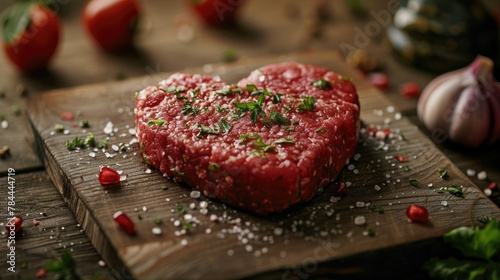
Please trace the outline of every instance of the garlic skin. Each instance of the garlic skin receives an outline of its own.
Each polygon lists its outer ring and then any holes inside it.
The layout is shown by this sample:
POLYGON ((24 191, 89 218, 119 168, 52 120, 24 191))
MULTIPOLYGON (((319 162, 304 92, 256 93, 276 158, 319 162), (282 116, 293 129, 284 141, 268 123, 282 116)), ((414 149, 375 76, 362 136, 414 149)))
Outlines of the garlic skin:
POLYGON ((500 85, 494 78, 492 74, 493 66, 493 60, 479 55, 469 66, 438 76, 424 88, 418 102, 417 112, 420 120, 430 132, 440 134, 444 133, 446 138, 456 143, 469 147, 476 147, 487 144, 491 144, 500 139, 500 85))

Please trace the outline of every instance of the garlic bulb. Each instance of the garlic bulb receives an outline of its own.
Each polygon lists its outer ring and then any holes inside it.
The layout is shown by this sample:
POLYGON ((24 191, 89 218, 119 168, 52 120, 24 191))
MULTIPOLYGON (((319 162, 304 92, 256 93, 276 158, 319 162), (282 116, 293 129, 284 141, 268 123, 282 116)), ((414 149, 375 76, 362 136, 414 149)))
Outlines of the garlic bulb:
POLYGON ((500 139, 500 85, 494 78, 492 74, 493 66, 493 60, 479 55, 470 65, 464 68, 443 74, 431 81, 424 89, 418 101, 418 115, 421 121, 438 141, 449 139, 454 142, 470 147, 477 147, 484 144, 490 144, 500 139))

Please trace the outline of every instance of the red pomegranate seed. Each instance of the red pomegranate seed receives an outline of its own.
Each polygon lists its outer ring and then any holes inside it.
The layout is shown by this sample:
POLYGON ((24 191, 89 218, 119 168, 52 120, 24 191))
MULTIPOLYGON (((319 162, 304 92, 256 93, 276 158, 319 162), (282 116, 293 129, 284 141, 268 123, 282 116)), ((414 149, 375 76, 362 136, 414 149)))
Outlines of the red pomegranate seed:
POLYGON ((371 127, 367 127, 366 130, 368 134, 368 135, 372 136, 376 136, 375 135, 378 130, 374 127, 370 126, 371 127))
POLYGON ((407 216, 411 221, 418 222, 428 222, 428 212, 426 208, 422 206, 416 205, 411 205, 407 208, 406 212, 407 216))
POLYGON ((488 186, 487 188, 491 190, 493 190, 496 186, 497 188, 497 183, 495 182, 491 182, 488 186))
POLYGON ((61 119, 66 121, 70 121, 74 120, 75 116, 73 112, 69 111, 65 111, 60 113, 60 117, 61 119))
POLYGON ((419 96, 421 90, 419 84, 415 82, 410 82, 402 85, 401 84, 401 88, 400 92, 403 97, 410 98, 414 98, 419 96))
POLYGON ((121 211, 117 211, 113 216, 113 218, 115 221, 121 228, 126 234, 130 235, 134 234, 135 230, 135 226, 133 222, 126 214, 121 211))
POLYGON ((333 196, 336 197, 341 197, 347 194, 347 188, 345 183, 343 182, 341 182, 334 190, 333 196))
POLYGON ((400 155, 397 154, 393 156, 395 157, 393 158, 397 158, 395 159, 402 163, 410 161, 408 160, 409 159, 400 155))
POLYGON ((8 233, 12 231, 13 231, 16 233, 18 232, 21 227, 23 221, 22 217, 18 216, 16 216, 9 220, 6 225, 6 229, 8 233))
POLYGON ((101 185, 107 186, 111 185, 115 185, 119 183, 120 181, 120 174, 116 171, 108 167, 101 167, 98 178, 101 185))
POLYGON ((382 133, 383 131, 385 135, 388 136, 390 135, 390 129, 388 128, 385 128, 381 129, 382 133))
POLYGON ((374 72, 369 74, 368 74, 367 78, 368 80, 371 84, 379 89, 384 90, 388 88, 389 86, 389 80, 388 76, 384 73, 378 72, 374 72))
POLYGON ((43 268, 41 268, 41 270, 40 268, 36 274, 36 278, 45 278, 47 275, 47 273, 45 269, 43 268))

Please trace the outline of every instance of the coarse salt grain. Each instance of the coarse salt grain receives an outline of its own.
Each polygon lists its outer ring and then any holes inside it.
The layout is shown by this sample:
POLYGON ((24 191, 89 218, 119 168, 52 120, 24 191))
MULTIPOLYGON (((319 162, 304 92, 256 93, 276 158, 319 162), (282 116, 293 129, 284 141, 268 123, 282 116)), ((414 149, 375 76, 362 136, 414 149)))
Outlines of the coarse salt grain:
POLYGON ((101 267, 105 267, 106 265, 106 264, 103 260, 99 260, 98 263, 99 266, 101 267))
POLYGON ((484 171, 482 171, 477 174, 477 178, 480 180, 486 180, 487 178, 487 173, 484 171))
POLYGON ((190 193, 190 197, 193 198, 199 198, 201 195, 200 191, 193 191, 190 193))
POLYGON ((376 191, 380 191, 381 189, 382 188, 378 185, 375 185, 374 188, 376 191))
POLYGON ((157 227, 153 227, 152 229, 152 233, 156 235, 160 235, 162 232, 161 228, 157 227))
POLYGON ((357 202, 356 203, 356 207, 360 208, 365 207, 365 202, 359 201, 357 202))
POLYGON ((355 216, 354 223, 354 224, 360 226, 360 225, 364 225, 366 222, 366 218, 363 216, 357 216, 356 218, 355 216))
POLYGON ((274 228, 274 234, 277 236, 281 236, 283 233, 283 229, 279 227, 275 227, 277 228, 274 228))
POLYGON ((448 206, 448 202, 446 201, 441 201, 441 205, 446 206, 444 207, 448 206))
POLYGON ((187 239, 183 239, 182 241, 181 239, 181 245, 184 246, 188 245, 188 240, 187 239))
POLYGON ((484 189, 484 194, 489 197, 490 196, 492 195, 492 190, 488 188, 484 189))
POLYGON ((476 175, 476 171, 472 169, 467 169, 466 172, 467 176, 472 177, 476 175))

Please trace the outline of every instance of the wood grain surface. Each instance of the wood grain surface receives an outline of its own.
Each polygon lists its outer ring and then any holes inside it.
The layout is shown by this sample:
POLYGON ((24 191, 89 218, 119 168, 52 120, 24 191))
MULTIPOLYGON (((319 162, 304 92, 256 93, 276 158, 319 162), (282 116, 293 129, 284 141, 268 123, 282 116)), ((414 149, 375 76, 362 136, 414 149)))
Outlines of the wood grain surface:
MULTIPOLYGON (((75 267, 78 275, 85 275, 87 279, 111 279, 113 276, 107 267, 99 265, 100 257, 88 239, 61 196, 54 187, 47 173, 42 171, 23 174, 16 173, 10 176, 15 179, 16 200, 15 213, 23 218, 23 227, 16 236, 15 251, 17 264, 15 273, 8 271, 7 266, 3 266, 0 275, 0 279, 35 279, 38 271, 45 265, 59 258, 64 251, 70 252, 76 263, 75 267), (38 220, 38 226, 33 222, 38 220)), ((0 232, 5 230, 3 221, 8 217, 7 212, 2 211, 0 218, 2 222, 0 232)), ((7 205, 7 195, 1 195, 0 200, 1 205, 7 205)), ((47 272, 47 278, 52 279, 56 274, 52 272, 47 272)), ((2 186, 6 186, 7 176, 1 178, 2 186)), ((2 240, 3 245, 0 251, 3 255, 7 253, 2 240)))
POLYGON ((362 119, 367 126, 389 127, 391 134, 387 139, 375 139, 363 131, 359 147, 359 159, 352 159, 333 186, 343 183, 348 185, 348 195, 338 200, 333 197, 332 188, 327 188, 311 201, 294 207, 283 213, 264 217, 253 215, 204 198, 190 198, 191 190, 185 186, 178 186, 147 167, 140 156, 138 145, 133 143, 134 114, 134 92, 167 77, 168 73, 151 75, 117 82, 50 91, 30 98, 26 105, 32 141, 42 158, 50 176, 94 246, 117 276, 124 266, 127 272, 139 279, 202 278, 208 275, 214 278, 234 278, 249 277, 277 269, 284 278, 302 274, 311 275, 319 271, 318 264, 403 245, 433 239, 458 226, 476 225, 478 219, 484 216, 500 217, 500 211, 457 167, 453 165, 419 129, 403 116, 380 92, 371 88, 333 52, 319 52, 305 54, 270 57, 252 60, 242 60, 234 64, 206 66, 191 72, 219 75, 228 82, 235 82, 257 67, 275 62, 291 60, 325 66, 336 72, 353 78, 361 98, 362 119), (79 151, 68 151, 64 143, 77 136, 85 137, 88 132, 94 133, 96 140, 108 139, 110 146, 107 150, 83 149, 79 151), (103 189, 96 177, 102 164, 123 171, 127 178, 118 189, 103 189), (428 224, 408 223, 405 211, 409 204, 421 204, 429 210, 431 219, 428 224), (136 223, 137 231, 133 237, 122 232, 111 218, 119 210, 124 212, 136 223), (437 190, 452 184, 463 186, 464 199, 437 190), (61 121, 60 112, 70 111, 78 113, 74 121, 61 121), (90 128, 84 130, 75 125, 80 120, 89 120, 90 128), (105 134, 103 129, 109 121, 116 128, 112 134, 105 134), (63 124, 69 133, 54 133, 55 124, 63 124), (447 169, 449 176, 443 180, 436 171, 437 167, 447 169), (408 163, 400 163, 393 157, 396 153, 409 159, 408 163), (418 179, 417 187, 410 185, 409 178, 418 179), (161 234, 152 233, 154 227, 161 229, 161 234), (202 206, 203 201, 207 202, 206 214, 202 206))

